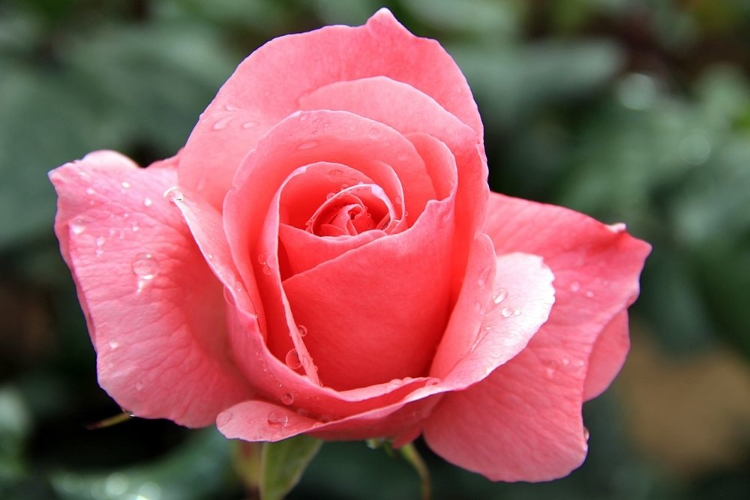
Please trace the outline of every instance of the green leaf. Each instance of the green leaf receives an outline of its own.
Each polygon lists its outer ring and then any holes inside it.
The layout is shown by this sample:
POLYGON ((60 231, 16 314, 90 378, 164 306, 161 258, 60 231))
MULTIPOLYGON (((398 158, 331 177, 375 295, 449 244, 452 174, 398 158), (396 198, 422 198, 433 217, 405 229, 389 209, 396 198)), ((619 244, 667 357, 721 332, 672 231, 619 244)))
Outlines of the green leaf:
POLYGON ((261 500, 280 500, 296 486, 308 465, 320 449, 323 441, 303 435, 284 440, 276 443, 264 443, 262 453, 262 475, 260 481, 261 500))

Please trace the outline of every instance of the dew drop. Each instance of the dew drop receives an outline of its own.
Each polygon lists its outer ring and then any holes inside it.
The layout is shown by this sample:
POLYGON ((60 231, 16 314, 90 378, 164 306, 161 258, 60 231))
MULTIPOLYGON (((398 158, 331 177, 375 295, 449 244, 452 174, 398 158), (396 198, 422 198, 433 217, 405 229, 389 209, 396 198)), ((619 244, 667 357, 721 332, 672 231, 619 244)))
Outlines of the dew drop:
POLYGON ((581 285, 578 281, 574 281, 570 286, 570 290, 575 293, 576 293, 580 290, 581 286, 581 285))
POLYGON ((480 274, 479 279, 478 277, 477 284, 481 287, 483 287, 488 281, 490 277, 492 271, 492 267, 486 267, 480 274))
POLYGON ((399 195, 398 197, 397 195, 394 201, 396 205, 402 205, 403 201, 402 197, 399 195))
POLYGON ((306 121, 309 117, 310 116, 306 114, 302 114, 300 111, 299 121, 302 122, 306 121))
POLYGON ((183 193, 175 186, 166 190, 163 194, 164 198, 168 200, 171 203, 175 203, 184 199, 183 193))
POLYGON ((621 222, 609 225, 607 227, 610 231, 617 234, 621 233, 626 232, 627 228, 626 224, 621 222))
POLYGON ((281 395, 281 402, 285 405, 292 405, 294 402, 294 397, 290 392, 289 394, 288 392, 281 395))
POLYGON ((342 174, 343 173, 341 169, 336 168, 329 170, 326 175, 327 179, 332 182, 335 182, 339 180, 342 174))
POLYGON ((212 129, 215 131, 217 131, 225 129, 235 116, 225 116, 217 121, 213 124, 212 129))
POLYGON ((327 192, 326 199, 329 200, 336 195, 334 194, 336 193, 330 192, 328 194, 327 192))
POLYGON ((301 416, 306 418, 310 416, 310 411, 306 409, 302 408, 301 408, 297 410, 296 409, 296 413, 301 416))
POLYGON ((267 276, 270 276, 272 273, 272 271, 270 267, 266 264, 265 263, 262 267, 262 273, 267 276))
POLYGON ((302 363, 299 356, 297 349, 292 349, 286 354, 285 361, 288 367, 294 370, 296 370, 302 367, 302 363))
POLYGON ((589 431, 585 426, 583 429, 583 436, 585 441, 588 442, 590 435, 589 431))
POLYGON ((308 333, 308 329, 303 325, 299 324, 301 325, 297 325, 298 330, 301 337, 305 337, 308 333))
POLYGON ((105 239, 103 236, 100 236, 96 238, 95 242, 97 247, 102 247, 106 240, 105 239))
POLYGON ((71 231, 76 235, 79 235, 85 231, 85 222, 84 220, 80 218, 75 218, 70 224, 71 231))
POLYGON ((271 411, 268 415, 267 419, 269 426, 275 427, 282 428, 286 426, 288 422, 288 416, 284 413, 277 411, 271 411))
POLYGON ((111 349, 115 349, 119 347, 119 342, 115 340, 111 340, 109 343, 109 345, 111 349))
POLYGON ((302 143, 298 145, 296 149, 299 150, 307 150, 315 148, 318 144, 318 142, 316 141, 308 141, 302 143))
POLYGON ((140 278, 144 280, 151 280, 159 273, 159 262, 149 253, 145 253, 140 255, 133 261, 132 268, 134 273, 140 278))
POLYGON ((216 422, 219 427, 226 425, 233 419, 233 414, 230 412, 225 411, 225 412, 220 413, 217 417, 217 421, 216 422))
POLYGON ((513 309, 509 307, 506 307, 501 310, 501 315, 506 318, 507 318, 513 315, 514 314, 514 310, 513 309))
POLYGON ((513 311, 513 316, 520 316, 522 313, 521 309, 519 308, 515 308, 513 311))
POLYGON ((95 194, 95 190, 94 189, 89 187, 89 188, 86 189, 86 193, 89 195, 93 195, 95 194))
POLYGON ((240 126, 244 129, 248 129, 253 127, 257 125, 257 123, 253 121, 246 121, 240 126))
POLYGON ((259 254, 257 258, 258 262, 262 265, 266 265, 266 258, 265 254, 261 254, 263 253, 259 254))
POLYGON ((503 302, 507 296, 507 292, 505 288, 500 288, 497 293, 494 297, 493 300, 494 304, 498 305, 499 304, 503 302))
POLYGON ((135 387, 136 391, 140 392, 141 391, 144 389, 144 384, 141 382, 137 382, 135 385, 135 387))
POLYGON ((375 139, 380 136, 381 132, 378 128, 372 128, 368 133, 369 138, 374 139, 375 139))
POLYGON ((149 207, 151 206, 153 202, 150 198, 146 197, 143 202, 143 205, 147 207, 149 207))
POLYGON ((130 183, 126 181, 122 181, 121 184, 121 185, 124 189, 128 189, 132 186, 131 185, 130 183))

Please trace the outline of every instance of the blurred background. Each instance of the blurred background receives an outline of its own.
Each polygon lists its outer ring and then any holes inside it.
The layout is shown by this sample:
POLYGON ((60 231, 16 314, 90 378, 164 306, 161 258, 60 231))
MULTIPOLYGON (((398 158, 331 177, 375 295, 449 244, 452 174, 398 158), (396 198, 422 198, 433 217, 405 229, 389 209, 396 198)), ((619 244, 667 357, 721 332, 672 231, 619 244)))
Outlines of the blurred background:
MULTIPOLYGON (((121 411, 96 384, 95 360, 68 270, 59 256, 52 228, 55 199, 46 171, 95 149, 118 149, 143 164, 173 155, 184 143, 199 114, 242 58, 271 37, 334 23, 361 24, 381 6, 388 6, 413 33, 439 39, 466 73, 484 118, 492 188, 499 192, 572 207, 609 223, 626 222, 631 232, 655 246, 643 276, 641 298, 632 310, 632 351, 626 366, 611 390, 583 409, 591 434, 589 460, 569 477, 549 484, 496 484, 442 462, 419 443, 432 470, 436 499, 750 499, 750 35, 750 2, 743 0, 341 0, 0 0, 0 499, 186 500, 243 498, 242 490, 231 469, 231 445, 214 430, 188 431, 169 422, 136 420, 96 431, 85 427, 121 411)), ((405 461, 359 443, 329 443, 313 463, 290 499, 417 499, 419 481, 405 461)))

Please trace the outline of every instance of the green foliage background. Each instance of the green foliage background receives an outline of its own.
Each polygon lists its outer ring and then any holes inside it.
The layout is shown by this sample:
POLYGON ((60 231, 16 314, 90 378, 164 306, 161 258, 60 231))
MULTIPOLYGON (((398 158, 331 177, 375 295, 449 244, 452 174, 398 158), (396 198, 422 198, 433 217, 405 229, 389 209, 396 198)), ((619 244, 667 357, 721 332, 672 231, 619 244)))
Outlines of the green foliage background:
MULTIPOLYGON (((725 352, 745 368, 750 357, 750 145, 750 2, 743 0, 395 0, 380 2, 373 0, 0 0, 0 499, 188 500, 244 497, 230 467, 231 445, 213 430, 187 431, 168 422, 135 420, 108 429, 88 430, 84 426, 115 414, 120 410, 96 385, 95 361, 68 271, 60 259, 52 230, 55 198, 45 172, 96 149, 118 149, 144 164, 173 155, 184 143, 199 114, 242 58, 270 38, 334 23, 361 24, 381 6, 388 6, 413 33, 439 39, 466 73, 484 118, 492 188, 503 193, 569 206, 608 222, 627 222, 630 231, 655 245, 643 277, 642 297, 633 310, 634 349, 640 342, 657 347, 664 365, 692 363, 708 352, 725 352)), ((586 464, 564 480, 547 484, 496 484, 448 465, 421 447, 434 474, 435 499, 575 499, 750 498, 750 419, 732 421, 733 459, 708 458, 686 471, 638 438, 650 424, 633 425, 635 391, 617 383, 610 392, 585 407, 591 450, 586 464)), ((327 443, 290 498, 351 499, 418 498, 418 479, 404 462, 358 443, 327 443)), ((669 422, 686 416, 666 414, 659 417, 669 422)), ((750 397, 743 389, 725 398, 750 397)), ((713 388, 721 395, 726 388, 721 381, 713 388)))

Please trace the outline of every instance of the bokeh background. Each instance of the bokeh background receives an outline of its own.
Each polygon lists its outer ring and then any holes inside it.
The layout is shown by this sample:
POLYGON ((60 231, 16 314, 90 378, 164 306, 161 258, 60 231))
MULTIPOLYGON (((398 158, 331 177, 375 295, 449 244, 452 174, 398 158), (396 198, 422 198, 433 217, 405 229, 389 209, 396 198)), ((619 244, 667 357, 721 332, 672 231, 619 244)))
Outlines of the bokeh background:
MULTIPOLYGON (((94 431, 85 427, 121 411, 96 384, 95 360, 68 271, 59 256, 52 228, 55 198, 45 172, 94 149, 119 149, 144 164, 173 155, 184 143, 198 116, 239 61, 269 38, 334 23, 361 24, 381 6, 388 6, 413 33, 439 39, 466 72, 485 123, 491 185, 495 191, 571 207, 610 223, 626 222, 631 232, 655 245, 643 276, 641 298, 632 310, 632 351, 626 366, 611 390, 583 409, 591 435, 588 462, 564 480, 545 484, 496 484, 442 462, 419 443, 434 475, 435 499, 750 499, 750 63, 750 2, 742 0, 396 0, 381 2, 374 0, 0 0, 0 499, 186 500, 244 498, 231 467, 232 446, 214 430, 188 431, 169 422, 137 420, 94 431)), ((358 443, 327 443, 290 499, 417 499, 418 478, 404 461, 358 443)))

